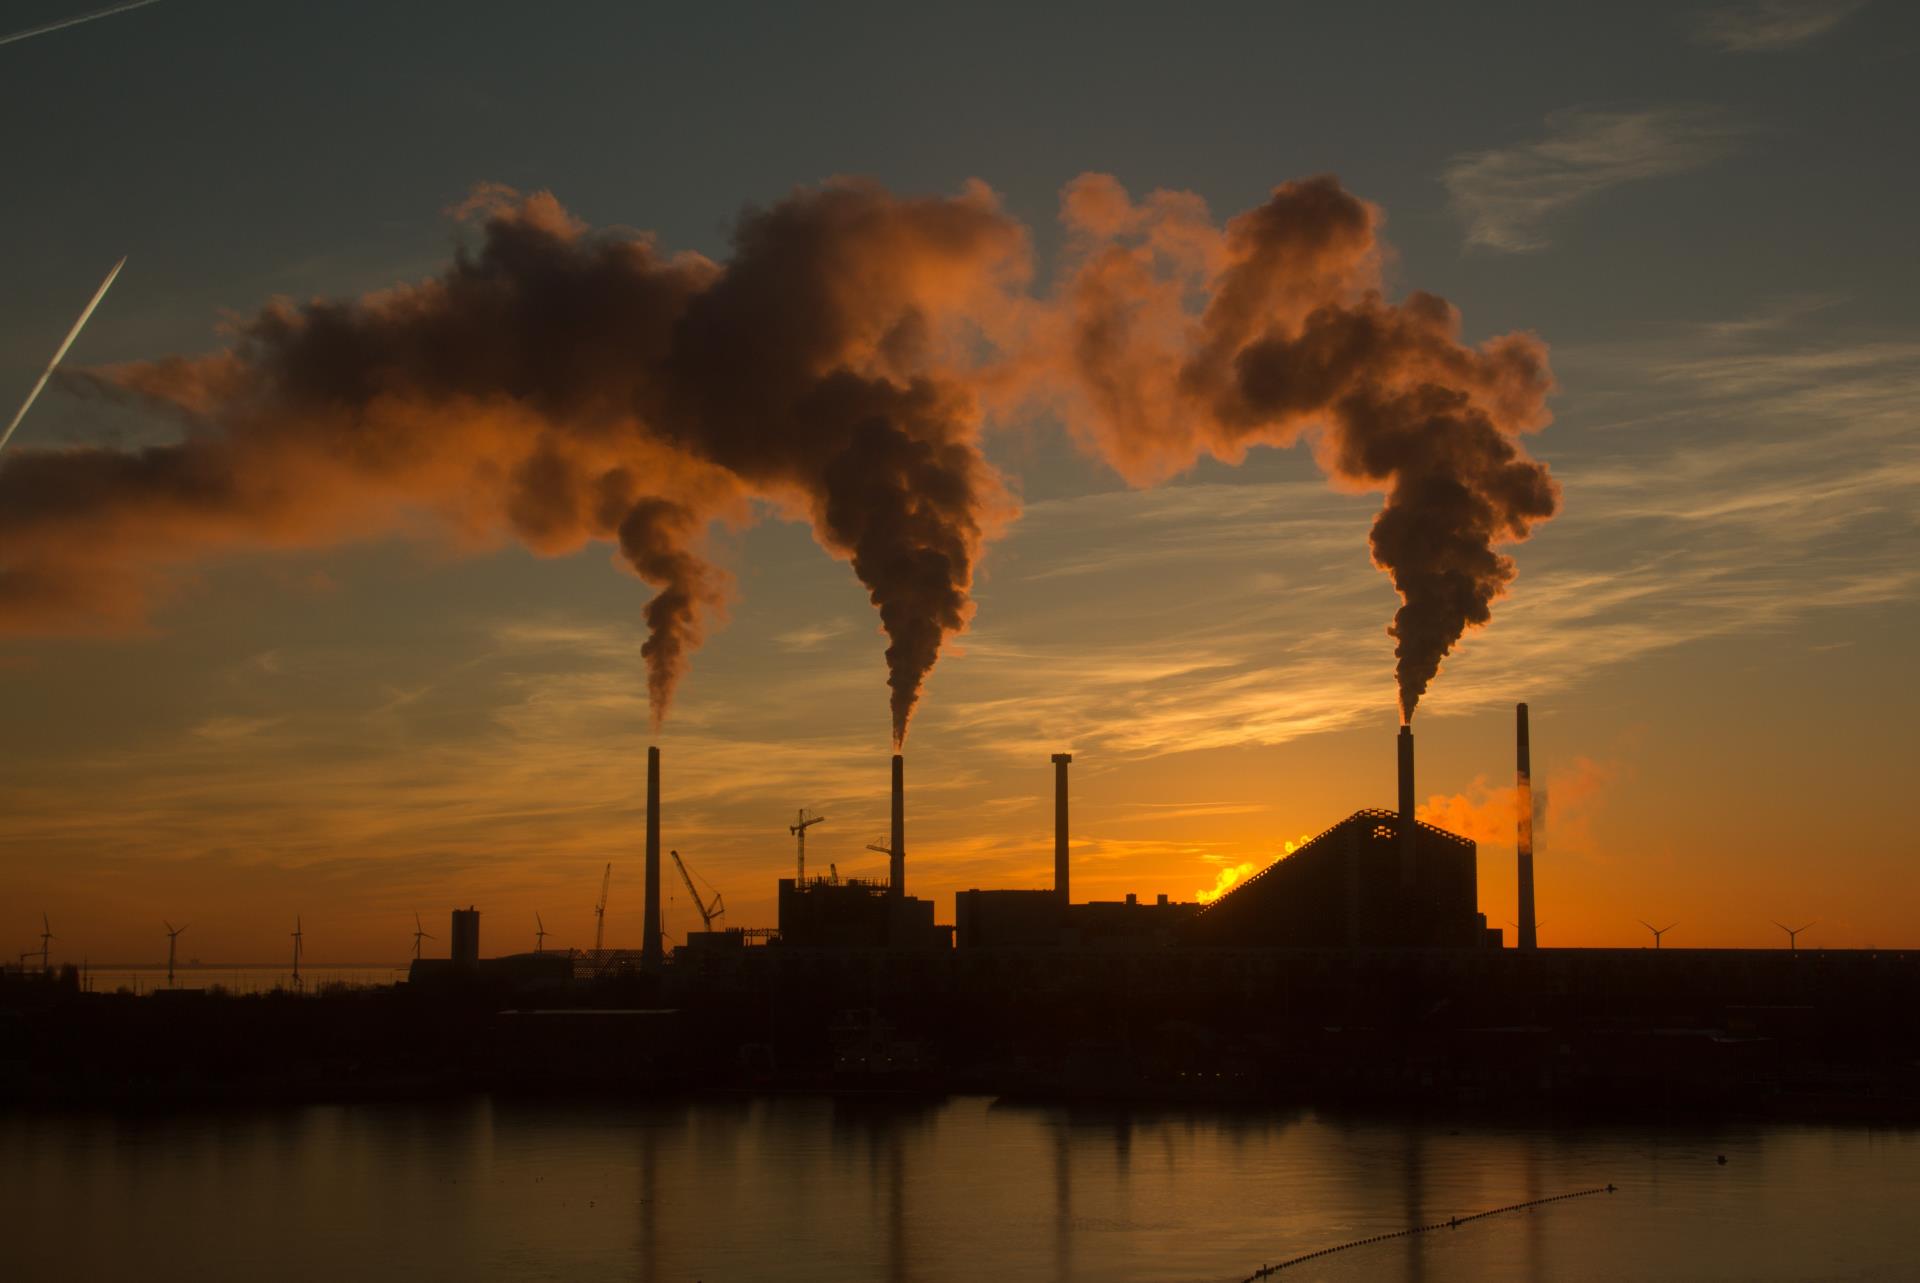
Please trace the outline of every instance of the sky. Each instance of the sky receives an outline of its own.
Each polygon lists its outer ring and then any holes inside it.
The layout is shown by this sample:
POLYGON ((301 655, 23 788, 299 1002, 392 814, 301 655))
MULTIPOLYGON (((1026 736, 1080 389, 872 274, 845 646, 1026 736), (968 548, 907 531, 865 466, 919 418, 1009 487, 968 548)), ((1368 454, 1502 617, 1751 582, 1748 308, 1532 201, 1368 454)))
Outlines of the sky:
MULTIPOLYGON (((0 107, 14 176, 0 192, 0 400, 9 414, 113 262, 129 262, 66 360, 69 373, 215 351, 272 299, 350 298, 435 276, 478 232, 452 214, 480 183, 551 193, 575 218, 725 263, 742 213, 843 175, 913 196, 955 196, 977 179, 1030 238, 1037 291, 1065 270, 1062 190, 1085 172, 1201 198, 1217 221, 1259 205, 1277 184, 1329 173, 1382 213, 1387 294, 1432 291, 1458 307, 1466 342, 1530 331, 1550 350, 1552 423, 1524 443, 1561 485, 1561 511, 1511 547, 1518 578, 1445 662, 1414 720, 1426 813, 1478 840, 1481 908, 1513 934, 1512 704, 1532 706, 1535 777, 1547 790, 1536 875, 1543 945, 1635 946, 1670 921, 1669 945, 1771 946, 1811 919, 1801 945, 1920 947, 1920 847, 1911 818, 1914 630, 1920 618, 1920 279, 1910 121, 1920 116, 1920 17, 1888 0, 1634 5, 901 7, 444 3, 288 5, 165 0, 0 44, 0 107)), ((607 942, 638 947, 646 746, 664 752, 665 842, 726 897, 728 926, 772 925, 775 878, 792 875, 796 809, 827 817, 808 837, 810 868, 880 872, 890 740, 885 639, 860 581, 774 504, 706 533, 733 587, 657 733, 650 726, 642 584, 603 539, 562 555, 376 523, 319 547, 233 547, 185 566, 150 615, 119 630, 0 635, 0 947, 35 950, 44 910, 58 958, 120 964, 164 959, 163 919, 192 922, 192 955, 228 963, 279 958, 298 913, 311 963, 399 960, 457 904, 481 907, 484 950, 531 948, 537 911, 554 946, 590 944, 602 867, 613 864, 607 942)), ((1071 751, 1075 898, 1212 892, 1394 789, 1394 587, 1367 555, 1379 494, 1330 485, 1306 446, 1204 460, 1156 486, 1133 486, 1044 406, 989 414, 980 439, 1019 507, 977 567, 971 628, 945 644, 908 736, 908 886, 951 922, 956 889, 1051 884, 1051 753, 1071 751)), ((63 378, 48 388, 0 459, 0 474, 36 452, 171 442, 179 422, 63 378)), ((26 0, 7 7, 13 34, 92 11, 87 4, 26 0)), ((697 925, 669 868, 668 932, 697 925)))

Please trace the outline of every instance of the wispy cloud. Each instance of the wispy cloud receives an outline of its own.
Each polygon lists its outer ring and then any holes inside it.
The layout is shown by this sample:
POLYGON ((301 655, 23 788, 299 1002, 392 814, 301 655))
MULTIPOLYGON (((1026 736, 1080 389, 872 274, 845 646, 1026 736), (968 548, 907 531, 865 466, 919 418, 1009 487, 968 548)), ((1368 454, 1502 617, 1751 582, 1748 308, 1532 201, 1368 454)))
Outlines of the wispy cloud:
POLYGON ((190 733, 200 739, 224 743, 256 737, 260 733, 279 724, 283 719, 276 717, 215 716, 204 720, 193 727, 190 733))
POLYGON ((1701 15, 1695 29, 1696 41, 1724 51, 1739 53, 1769 52, 1793 47, 1824 35, 1866 4, 1866 0, 1751 0, 1715 8, 1701 15))
POLYGON ((1671 105, 1632 111, 1565 109, 1547 117, 1545 137, 1507 147, 1462 154, 1450 161, 1442 177, 1454 208, 1467 225, 1468 243, 1506 252, 1534 252, 1549 245, 1543 226, 1555 215, 1612 187, 1697 169, 1729 153, 1742 132, 1720 109, 1671 105))
POLYGON ((840 619, 827 621, 776 634, 771 638, 775 645, 790 652, 805 652, 818 650, 828 642, 848 634, 854 629, 850 621, 840 619))

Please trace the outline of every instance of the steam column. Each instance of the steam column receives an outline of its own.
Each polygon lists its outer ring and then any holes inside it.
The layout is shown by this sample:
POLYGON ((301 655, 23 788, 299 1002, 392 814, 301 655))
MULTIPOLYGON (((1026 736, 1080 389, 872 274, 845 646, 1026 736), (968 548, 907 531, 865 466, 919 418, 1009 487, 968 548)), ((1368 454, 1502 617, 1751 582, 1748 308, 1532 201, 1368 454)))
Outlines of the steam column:
POLYGON ((1072 759, 1071 754, 1060 753, 1052 755, 1051 760, 1055 768, 1055 841, 1054 845, 1055 891, 1063 915, 1071 905, 1069 881, 1069 807, 1068 766, 1072 759))
POLYGON ((1523 702, 1517 705, 1517 800, 1518 822, 1517 854, 1518 916, 1518 947, 1523 950, 1537 949, 1533 843, 1533 798, 1530 779, 1530 748, 1528 706, 1523 702))
POLYGON ((662 957, 660 906, 660 753, 658 747, 648 747, 647 802, 642 959, 643 963, 659 963, 662 957))
POLYGON ((892 756, 889 891, 889 896, 897 900, 904 896, 904 771, 903 756, 897 753, 892 756))
POLYGON ((1401 881, 1403 889, 1411 891, 1416 883, 1416 836, 1414 770, 1414 746, 1410 725, 1402 724, 1398 738, 1399 825, 1401 841, 1401 881))

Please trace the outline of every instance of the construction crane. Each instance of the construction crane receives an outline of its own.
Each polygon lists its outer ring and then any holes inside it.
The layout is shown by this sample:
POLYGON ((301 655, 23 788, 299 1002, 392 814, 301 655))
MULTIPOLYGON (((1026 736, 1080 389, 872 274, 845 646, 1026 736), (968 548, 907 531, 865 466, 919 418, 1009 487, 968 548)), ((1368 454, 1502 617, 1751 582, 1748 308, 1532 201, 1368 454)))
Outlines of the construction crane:
POLYGON ((595 908, 596 925, 595 952, 599 953, 604 948, 604 919, 610 886, 611 864, 607 863, 603 878, 603 883, 598 903, 595 908))
POLYGON ((416 920, 416 929, 414 933, 414 959, 418 960, 422 957, 421 941, 435 938, 425 932, 417 910, 413 912, 416 920))
POLYGON ((715 919, 723 916, 725 911, 721 893, 715 888, 711 902, 706 902, 695 885, 693 878, 678 851, 670 848, 670 854, 684 881, 703 922, 705 931, 713 932, 715 919))
POLYGON ((808 828, 822 821, 827 817, 815 815, 810 817, 803 807, 798 811, 796 823, 790 827, 790 832, 797 837, 797 869, 796 886, 805 885, 805 833, 808 828))

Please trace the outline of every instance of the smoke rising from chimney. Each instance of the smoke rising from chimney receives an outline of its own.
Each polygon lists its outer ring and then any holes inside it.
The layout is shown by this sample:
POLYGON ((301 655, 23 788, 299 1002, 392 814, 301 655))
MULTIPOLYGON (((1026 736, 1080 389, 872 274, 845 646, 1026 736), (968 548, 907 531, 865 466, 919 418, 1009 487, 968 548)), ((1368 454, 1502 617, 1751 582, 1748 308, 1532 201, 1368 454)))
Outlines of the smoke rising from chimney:
POLYGON ((1254 444, 1286 446, 1307 435, 1317 459, 1336 484, 1386 492, 1371 534, 1372 559, 1392 580, 1403 601, 1392 623, 1402 715, 1406 720, 1466 627, 1484 624, 1516 572, 1497 544, 1521 540, 1558 508, 1559 491, 1543 465, 1527 457, 1517 438, 1549 421, 1544 399, 1553 386, 1542 342, 1517 333, 1468 348, 1452 305, 1426 292, 1390 304, 1381 293, 1380 213, 1325 176, 1278 186, 1266 203, 1215 228, 1198 196, 1160 191, 1138 204, 1109 176, 1087 174, 1069 186, 1062 202, 1076 257, 1066 277, 1054 351, 1077 387, 1065 410, 1076 433, 1134 484, 1151 484, 1189 467, 1203 454, 1236 464, 1254 444))
POLYGON ((1305 436, 1335 484, 1385 493, 1370 547, 1403 601, 1392 623, 1405 718, 1466 628, 1484 623, 1515 572, 1498 545, 1523 539, 1558 508, 1558 488, 1519 437, 1544 425, 1551 380, 1542 343, 1522 333, 1465 346, 1455 310, 1435 295, 1382 296, 1380 214, 1326 177, 1281 185, 1266 203, 1217 227, 1197 195, 1161 192, 1135 203, 1112 177, 1083 175, 1062 195, 1071 259, 1055 295, 1030 295, 1028 235, 977 182, 950 198, 901 198, 865 180, 837 179, 741 215, 727 260, 663 253, 645 233, 585 227, 550 195, 483 186, 456 212, 482 229, 438 277, 349 300, 278 301, 237 325, 228 350, 70 375, 67 384, 159 405, 186 425, 178 442, 148 447, 20 450, 0 461, 0 633, 136 630, 195 567, 255 548, 311 548, 423 532, 475 549, 511 540, 551 557, 603 540, 656 593, 645 607, 649 701, 657 725, 707 627, 722 615, 731 579, 703 555, 711 523, 746 524, 761 504, 808 521, 819 544, 852 565, 885 631, 893 738, 897 748, 947 638, 969 626, 979 557, 1017 510, 1005 482, 980 451, 982 405, 1053 404, 1079 439, 1137 486, 1156 483, 1208 456, 1235 463, 1254 445, 1288 446, 1305 436))
POLYGON ((894 735, 898 741, 946 636, 967 626, 972 576, 983 544, 1013 512, 1004 485, 977 448, 978 415, 956 331, 1000 310, 995 297, 1025 281, 1027 238, 977 183, 951 199, 901 199, 870 183, 841 179, 742 215, 729 262, 661 254, 645 234, 587 230, 549 196, 482 187, 458 212, 483 219, 482 242, 434 279, 349 301, 277 302, 241 324, 229 351, 118 367, 88 377, 94 389, 148 399, 186 420, 184 441, 138 450, 21 451, 0 472, 0 626, 14 632, 138 626, 181 568, 244 547, 331 545, 418 527, 422 514, 458 541, 486 544, 507 535, 546 555, 605 538, 658 593, 647 606, 649 689, 657 723, 728 581, 698 553, 703 529, 718 516, 745 521, 756 498, 809 518, 820 544, 853 564, 887 631, 894 735))

